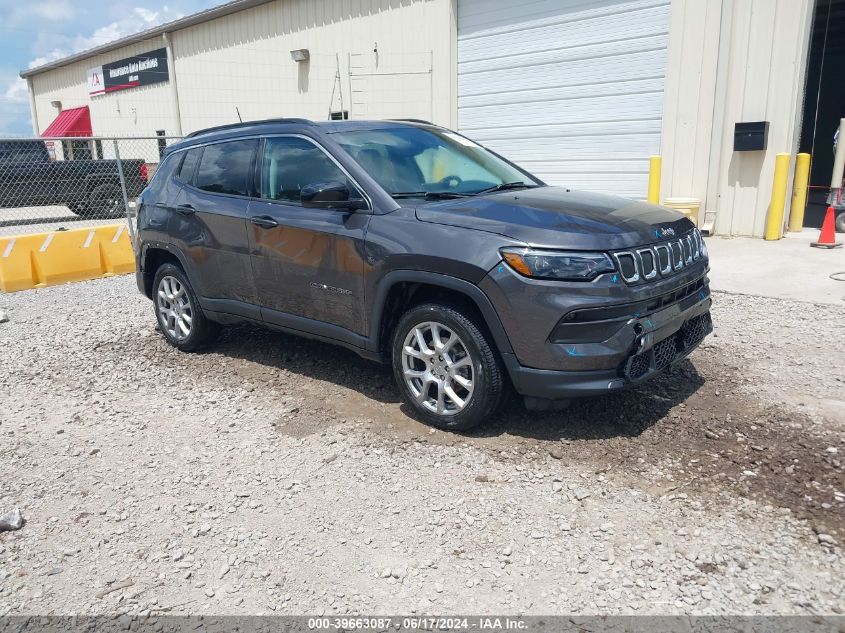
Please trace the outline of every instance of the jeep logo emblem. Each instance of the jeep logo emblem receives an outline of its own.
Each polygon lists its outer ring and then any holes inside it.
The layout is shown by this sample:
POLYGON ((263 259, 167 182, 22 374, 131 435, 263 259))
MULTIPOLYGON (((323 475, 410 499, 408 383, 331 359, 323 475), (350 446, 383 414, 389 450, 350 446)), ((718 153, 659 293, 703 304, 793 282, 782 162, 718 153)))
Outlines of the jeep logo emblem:
POLYGON ((673 237, 675 236, 675 232, 673 228, 662 228, 654 232, 658 238, 663 237, 661 238, 673 237))

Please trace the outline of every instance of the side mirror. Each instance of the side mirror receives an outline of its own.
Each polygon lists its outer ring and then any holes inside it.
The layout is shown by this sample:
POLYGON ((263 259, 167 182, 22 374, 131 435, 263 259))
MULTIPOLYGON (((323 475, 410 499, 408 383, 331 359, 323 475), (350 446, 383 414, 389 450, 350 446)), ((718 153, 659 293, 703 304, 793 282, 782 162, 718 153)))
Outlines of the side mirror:
POLYGON ((346 183, 338 181, 330 181, 309 184, 302 188, 300 195, 301 203, 304 208, 347 209, 358 209, 366 207, 362 200, 350 200, 350 191, 346 183))

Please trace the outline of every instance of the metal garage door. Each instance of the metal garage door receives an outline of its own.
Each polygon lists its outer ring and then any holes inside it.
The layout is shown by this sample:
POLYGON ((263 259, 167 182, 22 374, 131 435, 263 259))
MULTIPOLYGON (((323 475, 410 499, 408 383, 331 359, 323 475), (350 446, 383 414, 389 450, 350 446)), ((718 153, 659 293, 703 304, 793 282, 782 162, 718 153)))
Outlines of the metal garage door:
POLYGON ((460 131, 530 170, 549 183, 644 198, 647 188, 649 155, 659 153, 661 121, 669 23, 669 0, 458 0, 458 121, 460 131))

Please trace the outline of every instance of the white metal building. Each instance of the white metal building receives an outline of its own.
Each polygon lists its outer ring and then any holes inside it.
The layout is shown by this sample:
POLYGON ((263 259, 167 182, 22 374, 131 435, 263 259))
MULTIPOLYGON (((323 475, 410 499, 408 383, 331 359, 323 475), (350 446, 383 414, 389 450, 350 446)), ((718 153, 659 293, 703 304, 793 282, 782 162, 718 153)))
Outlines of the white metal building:
POLYGON ((177 135, 221 123, 276 117, 421 118, 458 129, 553 183, 644 198, 650 154, 663 155, 663 197, 695 197, 704 202, 700 222, 717 233, 761 236, 769 202, 775 153, 798 151, 803 119, 809 116, 803 102, 814 13, 839 7, 843 0, 524 0, 238 0, 21 74, 28 79, 35 132, 42 134, 62 109, 87 106, 94 135, 177 135), (765 150, 734 151, 735 123, 768 122, 765 150), (158 68, 145 69, 137 64, 162 48, 158 68), (116 72, 105 92, 90 77, 116 72))

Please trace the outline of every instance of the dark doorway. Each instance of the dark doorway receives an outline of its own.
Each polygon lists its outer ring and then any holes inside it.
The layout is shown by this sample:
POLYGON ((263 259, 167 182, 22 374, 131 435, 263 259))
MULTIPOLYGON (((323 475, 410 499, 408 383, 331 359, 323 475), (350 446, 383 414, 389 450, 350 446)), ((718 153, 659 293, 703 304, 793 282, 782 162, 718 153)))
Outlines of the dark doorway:
POLYGON ((845 117, 845 0, 817 0, 809 52, 804 106, 799 151, 813 154, 810 176, 810 189, 804 223, 805 227, 820 228, 826 209, 834 158, 833 139, 841 118, 845 117))

